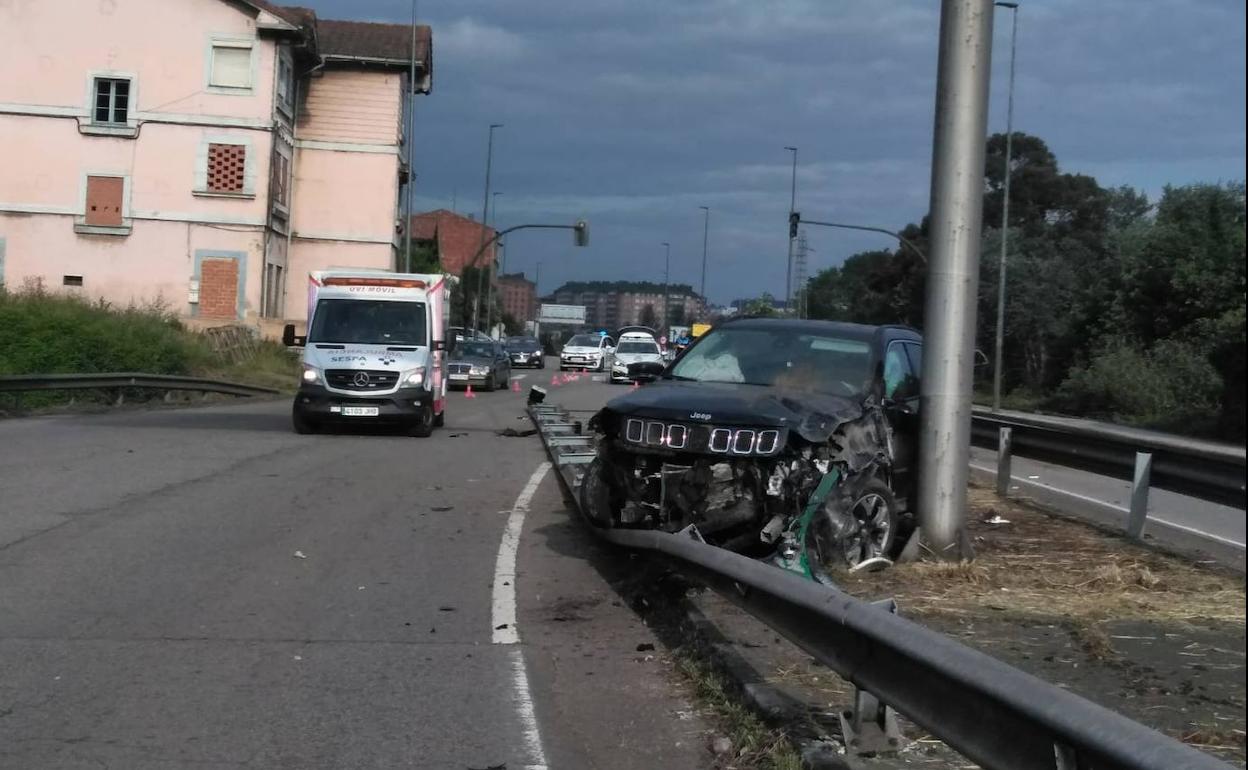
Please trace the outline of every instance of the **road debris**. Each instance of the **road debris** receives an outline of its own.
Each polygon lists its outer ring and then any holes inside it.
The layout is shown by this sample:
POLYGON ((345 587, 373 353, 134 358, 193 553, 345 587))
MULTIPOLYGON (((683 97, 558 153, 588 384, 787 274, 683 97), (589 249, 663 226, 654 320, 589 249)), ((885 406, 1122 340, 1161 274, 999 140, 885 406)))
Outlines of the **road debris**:
POLYGON ((455 506, 433 506, 429 509, 434 512, 445 512, 453 510, 455 506))
POLYGON ((642 652, 651 651, 655 650, 655 645, 652 643, 639 643, 636 647, 636 652, 642 652))
POLYGON ((995 513, 992 517, 984 520, 984 523, 990 525, 998 525, 1011 524, 1010 520, 1004 518, 995 513))
POLYGON ((306 559, 307 557, 302 551, 297 550, 291 555, 295 558, 300 559, 306 559))
POLYGON ((537 428, 518 430, 510 427, 496 432, 496 435, 503 437, 529 437, 538 433, 537 428))

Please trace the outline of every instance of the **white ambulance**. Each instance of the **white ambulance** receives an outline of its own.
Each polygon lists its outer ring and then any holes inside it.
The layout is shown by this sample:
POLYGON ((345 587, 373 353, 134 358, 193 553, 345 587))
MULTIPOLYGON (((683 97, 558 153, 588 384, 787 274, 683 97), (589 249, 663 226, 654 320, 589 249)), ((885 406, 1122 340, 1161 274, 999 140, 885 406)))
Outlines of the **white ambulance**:
POLYGON ((284 343, 304 347, 300 387, 293 404, 293 427, 297 433, 312 433, 332 421, 401 424, 414 436, 427 436, 444 421, 446 386, 444 363, 447 347, 445 335, 449 313, 449 289, 444 275, 399 273, 360 269, 334 269, 310 272, 307 336, 297 337, 293 325, 285 326, 284 343))

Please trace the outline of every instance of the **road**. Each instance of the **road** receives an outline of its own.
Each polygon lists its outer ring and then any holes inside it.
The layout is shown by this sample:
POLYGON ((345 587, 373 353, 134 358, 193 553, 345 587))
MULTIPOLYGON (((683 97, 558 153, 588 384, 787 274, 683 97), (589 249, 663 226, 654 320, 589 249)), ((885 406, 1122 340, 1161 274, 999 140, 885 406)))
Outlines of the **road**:
POLYGON ((638 653, 654 637, 610 585, 629 570, 626 557, 600 548, 567 512, 537 438, 500 438, 497 429, 524 426, 521 394, 502 392, 452 400, 446 428, 427 440, 387 434, 298 436, 290 432, 287 401, 0 421, 0 768, 490 768, 691 768, 709 765, 708 726, 690 703, 663 653, 638 653))

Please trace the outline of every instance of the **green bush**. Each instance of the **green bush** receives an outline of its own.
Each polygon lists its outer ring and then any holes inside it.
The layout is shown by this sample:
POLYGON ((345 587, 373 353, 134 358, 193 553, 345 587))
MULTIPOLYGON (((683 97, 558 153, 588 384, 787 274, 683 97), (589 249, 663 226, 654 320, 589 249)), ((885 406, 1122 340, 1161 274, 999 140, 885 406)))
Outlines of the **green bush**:
MULTIPOLYGON (((1185 427, 1188 432, 1218 413, 1223 384, 1220 376, 1200 346, 1180 340, 1163 340, 1149 350, 1144 350, 1122 338, 1113 338, 1103 343, 1097 353, 1086 364, 1074 367, 1048 406, 1065 412, 1090 417, 1169 429, 1185 427)), ((1204 432, 1208 426, 1201 425, 1197 432, 1204 432)))
POLYGON ((80 373, 130 371, 163 374, 186 374, 211 363, 213 352, 200 336, 187 332, 171 313, 157 305, 116 309, 103 302, 92 303, 73 297, 48 294, 36 287, 20 292, 0 292, 0 374, 53 373, 80 373))

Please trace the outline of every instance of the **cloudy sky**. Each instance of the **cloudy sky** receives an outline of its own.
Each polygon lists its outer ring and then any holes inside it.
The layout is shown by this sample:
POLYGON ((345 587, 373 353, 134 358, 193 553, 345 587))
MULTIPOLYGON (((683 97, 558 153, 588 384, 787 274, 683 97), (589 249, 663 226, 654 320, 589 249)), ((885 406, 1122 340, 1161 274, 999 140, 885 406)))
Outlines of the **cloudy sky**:
MULTIPOLYGON (((508 243, 507 269, 534 273, 540 261, 543 292, 572 279, 663 279, 663 240, 672 242, 671 281, 700 284, 703 205, 712 208, 707 293, 714 302, 783 291, 790 167, 785 145, 799 146, 798 209, 809 217, 898 228, 926 213, 928 199, 939 1, 935 0, 419 0, 419 18, 434 29, 434 92, 418 104, 418 206, 481 214, 488 123, 506 124, 496 134, 493 182, 500 225, 590 219, 593 243, 586 249, 573 249, 570 237, 542 231, 516 234, 508 243)), ((1021 0, 1015 127, 1046 139, 1065 170, 1094 174, 1103 185, 1130 184, 1155 195, 1167 183, 1243 179, 1245 172, 1245 3, 1240 0, 1021 0)), ((303 0, 323 17, 403 22, 410 18, 410 0, 303 0)), ((892 245, 874 236, 812 228, 811 273, 864 248, 892 245)), ((1009 12, 997 11, 990 132, 1004 129, 1009 45, 1009 12)))

